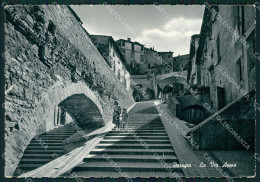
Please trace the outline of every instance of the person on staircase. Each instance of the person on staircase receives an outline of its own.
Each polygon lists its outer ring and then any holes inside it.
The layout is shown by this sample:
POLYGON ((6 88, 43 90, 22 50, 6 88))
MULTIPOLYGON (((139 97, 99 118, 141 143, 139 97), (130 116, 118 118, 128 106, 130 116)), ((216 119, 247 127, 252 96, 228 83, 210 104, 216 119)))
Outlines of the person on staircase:
POLYGON ((126 126, 128 122, 128 114, 126 108, 123 108, 122 117, 121 124, 122 122, 122 128, 123 130, 126 129, 127 126, 126 126))
POLYGON ((120 120, 121 108, 116 100, 114 103, 114 109, 113 118, 113 122, 116 126, 116 131, 120 130, 119 129, 120 120))

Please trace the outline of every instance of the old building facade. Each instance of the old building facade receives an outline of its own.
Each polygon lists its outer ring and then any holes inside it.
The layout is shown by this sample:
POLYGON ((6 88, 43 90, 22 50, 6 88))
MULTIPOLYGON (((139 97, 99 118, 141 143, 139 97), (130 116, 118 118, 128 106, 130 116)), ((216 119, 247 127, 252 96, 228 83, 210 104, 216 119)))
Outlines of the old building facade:
POLYGON ((144 58, 144 45, 141 44, 137 42, 132 42, 130 38, 126 39, 128 40, 120 39, 116 41, 116 42, 125 58, 127 63, 129 66, 131 70, 131 74, 137 75, 140 74, 145 74, 144 71, 147 66, 145 63, 144 58))
POLYGON ((159 55, 157 51, 152 48, 146 48, 146 47, 144 48, 145 62, 147 66, 146 71, 149 77, 151 77, 152 74, 158 75, 163 73, 165 69, 166 65, 165 65, 161 55, 159 55))
POLYGON ((126 63, 126 61, 120 50, 117 45, 113 38, 114 37, 109 36, 99 35, 91 35, 89 36, 93 39, 92 40, 97 47, 100 52, 111 68, 115 74, 115 75, 121 82, 121 83, 125 85, 126 89, 130 91, 131 93, 130 81, 131 83, 131 77, 129 72, 130 70, 129 66, 126 63))
POLYGON ((251 6, 206 6, 203 22, 199 39, 199 46, 197 50, 194 54, 196 61, 194 61, 189 71, 190 77, 190 83, 193 84, 192 81, 194 72, 196 72, 195 83, 198 89, 208 90, 210 91, 211 105, 216 111, 249 92, 255 88, 255 60, 254 62, 255 44, 254 39, 255 33, 254 8, 251 6))
POLYGON ((173 57, 173 72, 184 71, 186 71, 188 69, 188 65, 190 56, 189 54, 184 54, 186 55, 179 55, 175 57, 173 57))
POLYGON ((173 72, 173 52, 169 51, 170 52, 158 52, 158 55, 162 57, 161 58, 163 59, 163 64, 165 69, 164 69, 162 74, 173 72))
MULTIPOLYGON (((188 73, 188 84, 191 91, 191 96, 196 99, 194 104, 206 111, 211 116, 204 120, 201 120, 189 133, 193 142, 199 143, 201 149, 230 150, 254 150, 255 124, 254 102, 255 98, 256 70, 255 60, 254 56, 255 52, 255 11, 253 6, 210 6, 206 5, 200 35, 193 36, 191 42, 195 39, 198 45, 191 43, 190 59, 188 73)), ((195 116, 191 121, 196 120, 195 116)))

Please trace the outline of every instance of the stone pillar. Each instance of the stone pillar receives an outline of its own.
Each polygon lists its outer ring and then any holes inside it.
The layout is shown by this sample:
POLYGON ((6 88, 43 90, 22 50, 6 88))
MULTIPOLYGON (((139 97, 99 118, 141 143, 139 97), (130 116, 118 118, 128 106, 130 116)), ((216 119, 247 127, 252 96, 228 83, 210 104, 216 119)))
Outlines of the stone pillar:
POLYGON ((152 76, 153 82, 154 96, 154 98, 157 98, 158 92, 157 84, 156 80, 156 76, 154 72, 153 72, 152 76))
POLYGON ((60 116, 59 106, 56 106, 54 110, 54 126, 58 125, 59 124, 59 120, 60 116))

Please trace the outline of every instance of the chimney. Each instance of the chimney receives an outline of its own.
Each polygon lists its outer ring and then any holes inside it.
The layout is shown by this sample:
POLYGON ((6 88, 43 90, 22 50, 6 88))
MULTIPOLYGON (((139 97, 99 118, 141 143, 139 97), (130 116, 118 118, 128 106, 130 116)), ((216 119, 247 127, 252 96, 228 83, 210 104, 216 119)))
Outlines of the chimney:
POLYGON ((128 41, 131 41, 131 38, 127 38, 128 41))

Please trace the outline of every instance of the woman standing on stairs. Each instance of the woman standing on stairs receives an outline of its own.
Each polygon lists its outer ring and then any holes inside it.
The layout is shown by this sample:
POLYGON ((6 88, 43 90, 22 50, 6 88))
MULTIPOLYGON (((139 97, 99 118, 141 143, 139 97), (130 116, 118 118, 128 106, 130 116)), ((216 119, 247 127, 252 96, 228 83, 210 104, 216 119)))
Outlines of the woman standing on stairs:
POLYGON ((113 123, 116 124, 116 131, 120 130, 119 129, 120 117, 121 111, 121 107, 119 106, 117 101, 115 101, 114 104, 114 108, 113 119, 113 123))

